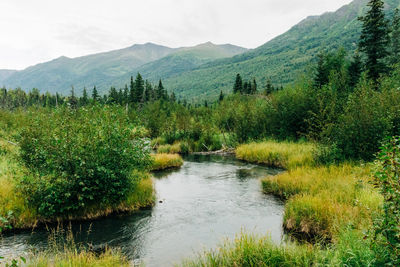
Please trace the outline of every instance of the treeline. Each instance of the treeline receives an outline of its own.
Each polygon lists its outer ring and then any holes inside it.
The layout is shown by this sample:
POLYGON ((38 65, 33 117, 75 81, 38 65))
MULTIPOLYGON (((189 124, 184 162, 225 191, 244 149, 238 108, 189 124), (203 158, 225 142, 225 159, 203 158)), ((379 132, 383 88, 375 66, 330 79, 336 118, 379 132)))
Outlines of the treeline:
POLYGON ((140 73, 138 73, 135 80, 132 76, 129 84, 118 90, 114 87, 111 87, 108 93, 101 96, 95 85, 89 95, 88 89, 84 88, 81 97, 76 96, 74 87, 71 88, 70 96, 64 96, 57 93, 52 95, 48 92, 41 94, 39 90, 35 88, 27 93, 20 88, 8 90, 4 87, 0 89, 0 108, 7 109, 13 109, 21 107, 29 107, 33 106, 48 107, 55 107, 65 105, 63 104, 69 105, 75 108, 84 106, 95 103, 104 104, 136 105, 158 100, 168 100, 175 101, 176 99, 174 92, 170 96, 160 80, 157 86, 155 86, 148 81, 143 79, 140 73))

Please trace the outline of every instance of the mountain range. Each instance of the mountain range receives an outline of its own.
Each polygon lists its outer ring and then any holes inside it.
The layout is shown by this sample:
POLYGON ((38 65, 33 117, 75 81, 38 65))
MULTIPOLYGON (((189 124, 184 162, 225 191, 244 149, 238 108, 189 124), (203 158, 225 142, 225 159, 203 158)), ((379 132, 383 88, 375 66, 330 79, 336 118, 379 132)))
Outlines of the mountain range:
MULTIPOLYGON (((130 76, 135 76, 138 72, 155 84, 161 78, 169 91, 174 91, 177 96, 194 99, 215 98, 221 90, 230 92, 236 74, 240 73, 245 80, 256 78, 260 87, 269 79, 277 85, 286 85, 292 83, 298 76, 307 71, 313 63, 318 52, 325 50, 329 51, 342 47, 351 52, 356 49, 361 27, 358 17, 365 12, 368 0, 355 0, 349 4, 342 7, 334 12, 328 12, 320 16, 311 16, 305 19, 285 33, 255 49, 250 50, 229 44, 223 45, 217 45, 209 42, 192 47, 172 48, 150 43, 142 44, 137 44, 127 48, 75 58, 60 57, 51 61, 39 64, 20 71, 8 70, 0 70, 0 84, 10 88, 20 87, 26 90, 37 88, 43 92, 48 91, 52 93, 58 92, 67 96, 73 85, 78 95, 84 87, 90 88, 95 85, 102 94, 108 91, 111 86, 122 87, 129 82, 130 76)), ((400 5, 400 0, 386 0, 386 9, 390 12, 400 5)))

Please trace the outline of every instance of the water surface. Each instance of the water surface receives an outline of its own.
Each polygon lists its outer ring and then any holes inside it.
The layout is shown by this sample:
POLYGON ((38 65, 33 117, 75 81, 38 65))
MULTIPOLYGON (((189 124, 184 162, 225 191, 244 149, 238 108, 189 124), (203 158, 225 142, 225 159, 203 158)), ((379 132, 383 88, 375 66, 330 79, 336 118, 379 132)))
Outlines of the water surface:
MULTIPOLYGON (((282 234, 283 203, 275 198, 262 193, 259 179, 267 175, 277 174, 279 170, 244 163, 228 157, 214 156, 190 156, 185 159, 183 167, 178 170, 156 173, 154 179, 157 198, 156 205, 151 209, 140 211, 132 215, 112 217, 91 222, 73 223, 72 228, 76 236, 76 241, 101 246, 119 247, 133 262, 143 262, 148 266, 166 266, 178 263, 184 258, 192 256, 203 249, 214 248, 226 238, 231 238, 242 231, 263 234, 270 234, 274 241, 280 242, 282 234)), ((0 243, 0 255, 16 255, 33 248, 38 249, 46 248, 48 241, 48 232, 44 229, 37 229, 33 232, 26 232, 3 237, 0 243)))

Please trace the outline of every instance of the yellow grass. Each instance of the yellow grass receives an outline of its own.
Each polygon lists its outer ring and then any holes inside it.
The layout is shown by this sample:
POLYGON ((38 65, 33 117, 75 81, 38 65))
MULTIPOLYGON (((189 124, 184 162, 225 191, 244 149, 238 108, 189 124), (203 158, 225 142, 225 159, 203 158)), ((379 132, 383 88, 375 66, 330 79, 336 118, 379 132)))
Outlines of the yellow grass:
POLYGON ((282 174, 272 177, 268 177, 262 180, 263 190, 267 193, 271 193, 286 199, 289 199, 285 206, 284 225, 290 232, 302 234, 311 237, 316 237, 335 241, 335 239, 344 226, 349 225, 357 229, 366 229, 371 223, 371 218, 380 211, 380 206, 382 202, 382 198, 378 192, 372 188, 369 182, 371 178, 371 170, 367 167, 354 166, 350 164, 343 164, 339 166, 334 166, 313 168, 307 166, 294 169, 282 174))
POLYGON ((289 169, 299 166, 312 165, 314 164, 313 157, 313 152, 315 149, 315 145, 310 143, 302 143, 282 142, 266 141, 261 143, 252 143, 239 146, 236 150, 236 157, 242 160, 254 163, 262 164, 273 167, 279 167, 289 169))
POLYGON ((176 143, 172 145, 167 144, 165 145, 160 145, 157 150, 158 153, 163 154, 177 154, 181 153, 181 143, 176 143))
POLYGON ((152 167, 152 170, 155 171, 162 170, 170 168, 178 168, 182 166, 183 165, 183 161, 180 155, 176 154, 170 154, 160 153, 162 154, 157 154, 153 155, 153 159, 154 159, 152 167))

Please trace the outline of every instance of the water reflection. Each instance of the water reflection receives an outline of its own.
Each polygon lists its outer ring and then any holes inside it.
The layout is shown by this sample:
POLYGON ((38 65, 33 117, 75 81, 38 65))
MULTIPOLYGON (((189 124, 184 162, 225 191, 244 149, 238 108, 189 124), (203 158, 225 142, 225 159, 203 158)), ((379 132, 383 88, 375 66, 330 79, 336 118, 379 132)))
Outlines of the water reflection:
MULTIPOLYGON (((186 157, 182 169, 156 173, 154 181, 157 197, 155 208, 141 211, 129 216, 117 216, 91 222, 76 223, 71 226, 77 242, 90 243, 97 247, 108 246, 121 248, 123 253, 128 256, 131 260, 140 259, 149 266, 162 266, 169 265, 191 255, 201 249, 214 247, 225 237, 231 238, 243 229, 262 234, 270 233, 274 240, 279 241, 282 234, 282 224, 283 204, 276 198, 262 194, 259 178, 268 175, 273 175, 280 171, 240 162, 231 157, 209 156, 195 156, 186 157)), ((0 254, 5 255, 14 253, 18 254, 31 248, 42 249, 47 246, 48 234, 45 229, 36 229, 33 233, 27 232, 4 237, 0 244, 0 254)))

